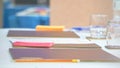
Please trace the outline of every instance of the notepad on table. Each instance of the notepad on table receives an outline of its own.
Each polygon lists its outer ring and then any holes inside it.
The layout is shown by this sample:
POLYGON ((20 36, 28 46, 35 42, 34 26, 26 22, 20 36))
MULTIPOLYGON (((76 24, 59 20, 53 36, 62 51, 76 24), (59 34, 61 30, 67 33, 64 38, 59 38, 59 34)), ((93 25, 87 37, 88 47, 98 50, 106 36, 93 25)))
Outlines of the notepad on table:
POLYGON ((69 60, 77 59, 81 61, 79 62, 89 62, 93 61, 91 62, 95 61, 94 62, 98 61, 103 62, 120 62, 120 58, 118 58, 115 56, 106 52, 99 48, 95 49, 97 48, 92 49, 84 48, 85 49, 81 48, 77 49, 73 48, 75 49, 67 48, 69 49, 63 48, 10 48, 9 50, 11 55, 14 61, 15 60, 17 62, 43 62, 41 61, 46 62, 44 61, 48 62, 52 62, 56 61, 58 62, 62 62, 62 60, 67 61, 71 61, 69 60))
POLYGON ((109 49, 120 49, 120 45, 106 45, 105 47, 109 49))
POLYGON ((7 36, 8 37, 34 37, 35 38, 42 37, 46 38, 44 37, 51 38, 80 38, 77 34, 71 31, 31 31, 17 30, 9 30, 7 36))

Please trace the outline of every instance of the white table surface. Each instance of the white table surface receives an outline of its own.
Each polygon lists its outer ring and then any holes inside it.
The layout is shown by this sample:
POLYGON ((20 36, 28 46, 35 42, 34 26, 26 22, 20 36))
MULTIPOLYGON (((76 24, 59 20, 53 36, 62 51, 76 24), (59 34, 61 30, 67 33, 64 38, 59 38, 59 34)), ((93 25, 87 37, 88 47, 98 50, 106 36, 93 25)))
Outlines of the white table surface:
MULTIPOLYGON (((120 62, 88 62, 72 63, 57 63, 51 62, 53 63, 43 62, 29 62, 21 63, 15 62, 13 61, 9 52, 9 48, 13 47, 12 46, 10 42, 9 43, 9 39, 10 39, 12 38, 8 38, 7 35, 9 29, 0 29, 0 54, 1 52, 0 57, 0 68, 120 68, 120 62)), ((115 56, 120 58, 120 50, 113 50, 107 49, 104 47, 106 44, 106 40, 93 40, 89 41, 84 38, 88 35, 89 35, 89 33, 83 32, 77 32, 78 36, 79 34, 81 38, 80 39, 72 38, 74 39, 70 38, 62 38, 56 39, 58 38, 51 38, 53 39, 48 38, 44 39, 44 38, 40 40, 39 41, 52 41, 56 43, 60 43, 58 44, 62 43, 66 44, 67 43, 72 43, 70 44, 74 43, 78 44, 79 43, 89 43, 93 42, 97 44, 102 47, 102 49, 110 53, 115 56)), ((14 29, 17 30, 35 30, 33 29, 14 29)), ((36 38, 36 41, 38 41, 38 40, 36 38)))

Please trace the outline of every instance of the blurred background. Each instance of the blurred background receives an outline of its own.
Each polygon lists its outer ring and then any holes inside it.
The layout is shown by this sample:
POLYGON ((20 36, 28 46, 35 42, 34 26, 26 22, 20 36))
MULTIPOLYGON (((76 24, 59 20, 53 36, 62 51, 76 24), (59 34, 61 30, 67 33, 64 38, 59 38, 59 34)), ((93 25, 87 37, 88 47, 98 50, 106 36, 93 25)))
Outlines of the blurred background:
POLYGON ((109 16, 109 19, 116 18, 118 18, 120 15, 120 0, 86 0, 52 0, 0 0, 0 10, 1 8, 0 17, 0 27, 3 28, 35 28, 36 25, 64 25, 69 28, 75 26, 89 26, 90 22, 90 16, 93 14, 105 14, 109 16))

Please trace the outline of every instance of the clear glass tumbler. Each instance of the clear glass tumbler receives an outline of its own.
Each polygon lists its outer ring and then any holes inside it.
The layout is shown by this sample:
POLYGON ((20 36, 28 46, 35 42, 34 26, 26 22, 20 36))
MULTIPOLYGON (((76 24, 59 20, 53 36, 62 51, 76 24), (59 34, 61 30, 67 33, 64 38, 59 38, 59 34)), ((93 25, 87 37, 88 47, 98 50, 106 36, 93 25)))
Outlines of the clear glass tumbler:
POLYGON ((107 42, 107 46, 120 46, 120 20, 119 22, 117 21, 110 21, 109 25, 108 23, 107 37, 106 36, 107 42))
POLYGON ((90 34, 91 38, 98 38, 96 39, 101 38, 99 39, 103 38, 106 38, 106 33, 107 35, 106 31, 107 33, 107 28, 108 16, 103 14, 93 14, 91 17, 90 30, 90 34))

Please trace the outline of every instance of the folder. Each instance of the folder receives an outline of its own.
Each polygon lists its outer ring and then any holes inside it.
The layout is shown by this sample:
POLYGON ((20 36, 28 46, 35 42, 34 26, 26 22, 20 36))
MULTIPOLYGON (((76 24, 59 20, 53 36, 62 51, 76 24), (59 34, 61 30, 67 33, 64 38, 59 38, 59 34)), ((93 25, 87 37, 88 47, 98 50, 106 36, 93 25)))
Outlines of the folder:
POLYGON ((101 48, 101 47, 94 43, 90 43, 80 44, 55 44, 52 42, 28 42, 18 41, 14 41, 16 42, 12 42, 13 47, 25 47, 32 48, 30 47, 37 48, 101 48))
POLYGON ((52 42, 28 42, 16 41, 17 42, 12 42, 12 45, 15 47, 35 47, 39 48, 39 47, 43 48, 47 48, 52 47, 54 43, 52 42))
POLYGON ((71 31, 31 31, 17 30, 9 30, 8 35, 7 33, 7 37, 41 37, 54 38, 80 38, 77 34, 71 31))
POLYGON ((36 27, 36 31, 64 31, 64 26, 49 26, 37 25, 36 27))
POLYGON ((64 48, 10 48, 9 51, 14 61, 19 62, 39 62, 43 61, 46 62, 44 61, 48 62, 46 61, 51 62, 49 61, 54 62, 54 61, 58 62, 60 61, 61 63, 63 59, 64 61, 62 62, 67 61, 69 61, 74 59, 78 59, 76 61, 80 60, 78 61, 83 62, 120 62, 120 58, 118 58, 115 56, 106 52, 99 48, 95 49, 97 48, 92 49, 84 48, 75 49, 77 48, 66 48, 68 49, 64 48))

